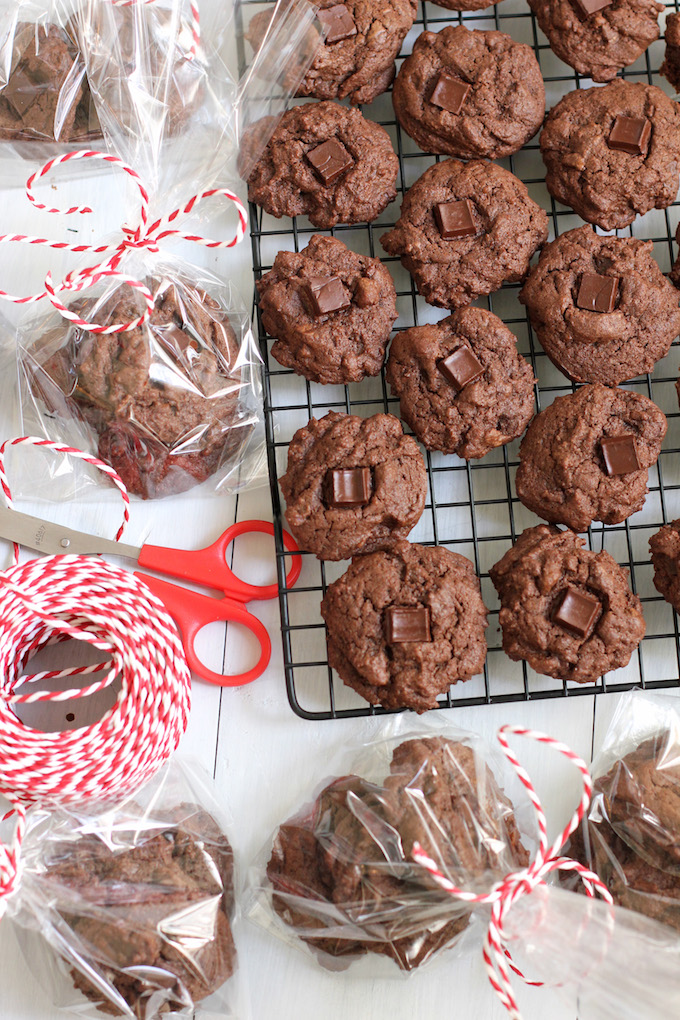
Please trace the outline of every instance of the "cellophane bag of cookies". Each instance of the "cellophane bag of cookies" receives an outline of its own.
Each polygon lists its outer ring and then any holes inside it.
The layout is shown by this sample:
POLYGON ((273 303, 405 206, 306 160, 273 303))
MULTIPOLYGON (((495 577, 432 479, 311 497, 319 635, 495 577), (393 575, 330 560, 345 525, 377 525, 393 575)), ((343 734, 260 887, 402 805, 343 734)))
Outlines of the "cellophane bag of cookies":
POLYGON ((623 697, 592 767, 594 790, 590 808, 581 828, 574 833, 566 849, 599 875, 609 889, 616 903, 667 925, 680 933, 680 698, 633 691, 623 697))
POLYGON ((449 725, 436 728, 425 721, 403 723, 400 719, 390 724, 392 734, 351 754, 340 755, 333 776, 324 780, 282 823, 250 872, 246 908, 249 918, 312 955, 323 968, 386 976, 415 971, 443 952, 454 953, 481 943, 484 931, 469 904, 453 900, 412 857, 417 842, 450 880, 480 894, 507 874, 527 866, 533 841, 527 814, 517 813, 501 784, 502 764, 478 737, 449 725))
POLYGON ((560 872, 560 886, 543 887, 510 909, 504 928, 513 957, 525 973, 564 992, 577 987, 579 1020, 619 1020, 623 1017, 663 1020, 680 1015, 680 699, 675 696, 636 690, 622 695, 603 742, 592 763, 593 796, 583 821, 560 852, 582 863, 599 877, 611 894, 614 906, 580 895, 585 890, 572 871, 560 872))
MULTIPOLYGON (((74 20, 108 148, 129 168, 113 170, 128 186, 119 204, 119 233, 105 238, 73 268, 68 290, 57 284, 57 296, 67 310, 44 312, 47 299, 27 312, 19 324, 18 345, 24 434, 37 434, 94 453, 117 470, 131 493, 148 500, 184 492, 204 482, 204 492, 232 492, 264 479, 265 457, 260 359, 246 306, 230 282, 212 242, 228 244, 243 237, 244 207, 234 200, 233 164, 238 139, 241 101, 256 105, 265 80, 279 103, 289 94, 277 84, 301 58, 293 45, 301 28, 287 6, 284 18, 240 85, 220 58, 219 39, 234 29, 230 5, 224 7, 221 30, 211 30, 210 3, 192 4, 185 0, 136 0, 118 7, 109 0, 81 0, 74 20), (182 241, 182 259, 171 248, 182 241), (280 47, 278 63, 271 48, 280 47)), ((16 493, 50 499, 79 498, 103 482, 97 472, 66 472, 54 467, 37 477, 16 476, 16 493)), ((314 14, 303 0, 302 29, 314 14)))
MULTIPOLYGON (((0 141, 19 143, 29 142, 64 143, 72 148, 102 135, 89 88, 73 15, 74 7, 48 0, 0 0, 0 141)), ((32 156, 38 156, 39 148, 32 156)))
POLYGON ((183 186, 187 176, 195 178, 194 192, 211 187, 214 180, 237 179, 235 166, 240 134, 251 121, 267 115, 268 133, 260 140, 263 148, 289 98, 311 63, 321 36, 309 30, 314 23, 314 9, 304 0, 277 4, 269 36, 248 66, 242 66, 236 41, 242 29, 235 16, 236 4, 217 0, 134 0, 119 6, 108 0, 76 0, 78 37, 102 128, 110 149, 141 173, 147 185, 158 190, 167 204, 185 196, 183 186))
MULTIPOLYGON (((18 330, 22 434, 42 436, 97 455, 117 471, 131 494, 150 500, 178 494, 205 483, 200 492, 235 492, 261 477, 263 466, 263 431, 260 359, 248 315, 238 296, 212 273, 173 259, 133 252, 125 261, 125 271, 142 281, 154 299, 151 316, 135 328, 107 334, 88 331, 55 311, 48 315, 31 313, 18 330)), ((68 302, 84 322, 105 326, 129 323, 144 312, 145 304, 138 291, 114 279, 95 297, 88 295, 68 302)), ((32 492, 36 498, 76 498, 100 482, 93 474, 81 471, 64 475, 64 465, 53 464, 41 478, 26 479, 17 463, 16 493, 32 492)))
POLYGON ((245 1020, 249 1007, 240 979, 235 938, 237 884, 228 821, 216 803, 211 779, 195 764, 173 759, 155 778, 115 806, 29 810, 23 846, 20 886, 7 899, 6 918, 12 923, 27 961, 58 1007, 78 1017, 97 1020, 106 1015, 148 1020, 167 1018, 245 1020))
MULTIPOLYGON (((331 775, 289 813, 250 869, 244 905, 245 916, 306 953, 312 963, 347 977, 394 977, 437 965, 437 980, 442 980, 447 961, 469 951, 481 953, 490 918, 490 904, 466 902, 447 891, 416 854, 418 844, 443 876, 465 892, 484 896, 510 879, 524 884, 528 866, 537 856, 536 819, 527 794, 508 762, 479 738, 450 724, 397 716, 384 723, 382 737, 354 750, 346 747, 332 762, 331 775)), ((624 1017, 660 1020, 680 1014, 680 940, 672 929, 628 910, 551 885, 540 884, 525 895, 515 896, 502 921, 504 944, 527 978, 550 986, 578 1008, 579 1020, 619 1020, 624 1017)), ((548 1016, 551 997, 538 992, 548 1016)))

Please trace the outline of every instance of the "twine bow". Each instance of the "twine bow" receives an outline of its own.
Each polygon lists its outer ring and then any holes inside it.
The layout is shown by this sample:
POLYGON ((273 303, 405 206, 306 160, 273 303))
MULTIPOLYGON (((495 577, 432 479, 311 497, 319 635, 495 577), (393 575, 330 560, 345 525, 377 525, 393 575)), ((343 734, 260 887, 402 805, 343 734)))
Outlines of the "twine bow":
POLYGON ((212 188, 194 195, 185 204, 168 215, 149 223, 149 195, 139 175, 117 156, 92 150, 77 150, 54 158, 29 177, 26 186, 27 197, 35 208, 51 213, 68 215, 92 213, 90 206, 75 206, 62 210, 43 204, 36 199, 33 188, 38 181, 59 165, 76 160, 96 159, 104 161, 120 168, 133 179, 139 190, 140 203, 138 227, 122 226, 123 240, 115 244, 91 245, 52 241, 45 238, 19 234, 0 234, 0 243, 22 243, 78 253, 88 252, 105 257, 96 265, 68 273, 56 286, 49 271, 46 277, 43 292, 17 298, 0 289, 0 298, 18 304, 34 303, 47 297, 60 314, 83 329, 93 333, 108 334, 131 331, 148 320, 154 309, 154 298, 145 284, 133 277, 117 271, 121 261, 127 250, 144 248, 156 252, 161 241, 169 237, 177 237, 212 249, 232 248, 243 239, 247 225, 247 211, 237 196, 227 188, 212 188), (114 278, 141 293, 146 306, 142 314, 130 321, 103 326, 83 319, 59 299, 58 294, 65 291, 78 292, 108 277, 114 278), (183 233, 172 225, 180 216, 189 214, 202 200, 219 195, 225 197, 237 207, 238 223, 233 237, 226 241, 211 240, 196 234, 183 233))
POLYGON ((425 868, 452 897, 463 902, 491 905, 491 915, 483 949, 483 957, 489 981, 513 1020, 522 1020, 511 984, 509 968, 529 985, 540 986, 542 982, 528 981, 513 963, 505 942, 503 926, 505 915, 516 901, 544 883, 547 875, 554 870, 573 870, 579 874, 589 897, 593 897, 596 890, 608 904, 614 903, 611 894, 596 874, 573 859, 559 856, 560 849, 581 822, 590 802, 592 791, 592 781, 585 762, 566 745, 540 732, 517 726, 506 725, 500 728, 497 736, 503 751, 526 790, 534 808, 539 832, 539 846, 535 859, 524 869, 510 874, 495 884, 487 894, 478 895, 468 892, 453 884, 424 852, 418 843, 414 845, 413 854, 414 860, 425 868), (582 793, 578 807, 565 829, 552 845, 548 846, 546 820, 540 800, 529 777, 508 745, 505 734, 524 736, 551 747, 562 754, 579 769, 582 780, 582 793))

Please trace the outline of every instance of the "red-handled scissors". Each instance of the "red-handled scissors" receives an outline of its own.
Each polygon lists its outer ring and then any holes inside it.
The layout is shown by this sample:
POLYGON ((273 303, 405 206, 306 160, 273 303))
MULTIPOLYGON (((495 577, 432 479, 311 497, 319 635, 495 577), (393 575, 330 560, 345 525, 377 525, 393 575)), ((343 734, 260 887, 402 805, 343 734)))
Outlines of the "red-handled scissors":
MULTIPOLYGON (((279 592, 277 583, 263 586, 252 585, 236 576, 226 562, 227 549, 234 539, 246 533, 274 534, 273 526, 270 522, 250 520, 233 524, 210 546, 197 550, 181 550, 145 544, 141 548, 80 532, 0 506, 0 536, 37 551, 52 554, 108 554, 136 560, 139 566, 223 592, 225 597, 216 599, 139 572, 135 572, 164 603, 180 631, 188 663, 193 671, 206 681, 223 686, 240 686, 250 683, 264 672, 271 658, 271 641, 265 626, 244 607, 249 601, 275 598, 279 592), (257 637, 261 651, 258 663, 246 673, 226 675, 211 671, 200 660, 195 650, 195 638, 205 625, 222 620, 242 624, 257 637)), ((283 539, 286 550, 292 554, 292 564, 285 579, 289 588, 299 579, 301 568, 301 557, 294 539, 284 530, 283 539)))

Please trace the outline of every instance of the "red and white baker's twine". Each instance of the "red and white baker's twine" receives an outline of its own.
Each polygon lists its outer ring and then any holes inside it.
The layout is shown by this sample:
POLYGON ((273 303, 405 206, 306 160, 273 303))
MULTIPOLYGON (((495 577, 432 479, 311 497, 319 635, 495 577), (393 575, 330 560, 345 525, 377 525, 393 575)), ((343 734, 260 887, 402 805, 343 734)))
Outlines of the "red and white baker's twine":
MULTIPOLYGON (((47 556, 18 565, 16 546, 14 564, 0 575, 0 792, 12 805, 16 828, 11 846, 0 845, 0 917, 4 911, 5 901, 17 884, 20 869, 19 852, 25 829, 25 808, 34 803, 64 803, 118 796, 150 778, 173 752, 186 728, 190 704, 190 673, 177 630, 161 601, 132 573, 113 566, 95 556, 47 556), (119 676, 122 686, 114 706, 94 724, 65 732, 41 732, 22 724, 11 705, 41 701, 61 701, 88 696, 110 685, 119 676), (86 642, 110 656, 106 662, 93 666, 26 675, 23 668, 38 649, 70 638, 86 642), (105 676, 86 687, 56 692, 23 693, 27 685, 41 678, 104 672, 105 676)), ((115 538, 120 539, 127 521, 129 500, 123 483, 110 466, 75 449, 37 438, 23 437, 0 445, 0 485, 8 507, 12 505, 3 459, 7 447, 29 444, 77 457, 105 472, 120 489, 124 502, 124 520, 115 538)))
POLYGON ((175 237, 215 249, 230 248, 239 243, 245 235, 247 224, 247 213, 240 199, 230 189, 220 188, 209 189, 193 196, 181 207, 149 224, 149 195, 136 171, 115 155, 89 150, 78 150, 61 155, 49 161, 28 179, 26 189, 28 199, 37 208, 49 213, 82 214, 94 211, 88 206, 74 206, 65 210, 47 206, 36 199, 33 190, 34 184, 59 165, 76 160, 92 159, 105 161, 120 168, 133 179, 138 188, 140 199, 139 224, 136 228, 122 226, 124 239, 116 244, 93 245, 51 241, 45 238, 20 234, 0 234, 0 243, 22 243, 78 253, 90 252, 96 256, 107 256, 96 265, 67 274, 60 284, 55 285, 49 272, 46 277, 43 292, 18 298, 0 289, 0 298, 19 304, 34 303, 47 297, 62 315, 80 327, 94 333, 107 334, 130 331, 145 322, 154 310, 154 296, 141 281, 118 271, 121 260, 128 250, 145 248, 157 253, 160 242, 169 237, 175 237), (108 277, 114 278, 138 291, 145 300, 146 308, 140 316, 125 323, 115 323, 105 326, 85 321, 59 299, 58 294, 65 291, 78 292, 108 277), (238 225, 232 238, 226 241, 211 240, 196 234, 186 234, 171 226, 181 215, 188 215, 202 200, 219 195, 226 198, 235 205, 238 217, 238 225))
POLYGON ((511 960, 510 954, 504 944, 503 922, 506 914, 515 902, 544 883, 548 873, 555 870, 574 870, 580 875, 588 896, 593 897, 596 890, 608 904, 613 902, 611 894, 597 875, 576 861, 559 855, 560 849, 581 822, 590 802, 592 791, 592 781, 585 762, 566 745, 540 732, 517 726, 505 725, 498 731, 498 739, 505 754, 526 790, 534 808, 539 832, 539 847, 535 858, 526 869, 510 874, 493 886, 488 894, 476 895, 455 886, 416 843, 413 852, 415 861, 425 867, 445 890, 455 899, 470 903, 491 905, 491 915, 483 949, 483 957, 490 983, 513 1020, 522 1020, 511 984, 509 968, 525 980, 527 984, 538 985, 542 982, 529 982, 511 960), (581 774, 583 788, 578 808, 560 836, 548 848, 546 821, 540 800, 529 777, 508 745, 505 734, 524 736, 551 747, 564 755, 577 767, 581 774))

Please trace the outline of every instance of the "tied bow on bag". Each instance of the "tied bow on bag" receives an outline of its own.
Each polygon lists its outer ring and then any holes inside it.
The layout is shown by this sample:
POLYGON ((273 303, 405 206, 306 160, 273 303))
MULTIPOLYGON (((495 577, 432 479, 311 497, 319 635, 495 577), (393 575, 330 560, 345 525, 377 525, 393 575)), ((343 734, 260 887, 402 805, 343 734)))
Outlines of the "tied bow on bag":
POLYGON ((677 1014, 680 1003, 680 941, 671 930, 612 905, 610 893, 595 872, 559 852, 563 841, 574 831, 588 806, 592 785, 585 763, 565 745, 543 734, 520 727, 503 727, 498 738, 514 773, 477 737, 444 723, 398 717, 385 723, 391 735, 370 741, 349 758, 345 748, 329 771, 339 777, 325 782, 315 797, 281 825, 252 868, 246 902, 247 916, 299 948, 305 947, 328 970, 356 969, 360 977, 387 978, 439 963, 436 980, 446 980, 447 959, 481 948, 491 983, 513 1020, 521 1018, 511 982, 511 973, 531 970, 537 981, 566 995, 571 1007, 577 994, 579 1020, 661 1020, 677 1014), (507 744, 509 734, 524 735, 565 755, 579 770, 582 782, 578 808, 557 840, 549 846, 542 806, 529 777, 507 744), (587 898, 545 883, 549 872, 572 871, 581 879, 587 898), (538 844, 530 856, 523 845, 534 826, 538 828, 538 844))
POLYGON ((247 225, 247 213, 239 198, 227 188, 213 188, 193 196, 180 208, 149 224, 149 195, 140 177, 133 168, 114 155, 88 150, 79 150, 52 159, 28 179, 26 189, 28 200, 37 208, 53 214, 84 214, 94 212, 89 206, 75 206, 62 210, 38 202, 33 191, 34 184, 57 167, 75 160, 100 160, 118 167, 131 177, 137 186, 140 198, 139 223, 137 227, 122 226, 121 231, 125 238, 115 244, 77 245, 21 234, 0 234, 0 243, 17 243, 46 246, 57 250, 108 256, 97 265, 71 272, 55 287, 51 272, 47 274, 44 290, 29 296, 17 297, 0 290, 0 298, 18 304, 34 303, 47 297, 62 315, 83 329, 98 333, 127 332, 146 322, 154 308, 153 296, 143 282, 117 270, 126 251, 145 248, 154 253, 159 253, 159 243, 167 238, 174 237, 199 244, 209 248, 231 248, 243 239, 247 225), (95 322, 86 321, 59 300, 58 294, 68 290, 77 292, 97 283, 105 277, 112 277, 138 291, 144 298, 146 309, 140 316, 127 322, 103 326, 95 322), (210 240, 195 234, 185 234, 170 225, 180 216, 190 214, 201 201, 214 196, 223 196, 234 204, 238 217, 238 225, 232 238, 225 241, 210 240))
POLYGON ((472 894, 453 884, 418 846, 412 855, 456 901, 492 906, 482 953, 489 981, 512 1020, 522 1020, 511 982, 509 967, 530 986, 552 985, 571 1001, 576 988, 580 1020, 618 1020, 622 1017, 658 1020, 677 1015, 680 1008, 680 940, 667 928, 614 906, 610 891, 597 874, 574 859, 560 855, 560 850, 581 823, 590 803, 593 785, 586 763, 567 746, 542 733, 517 726, 504 726, 498 732, 498 741, 532 803, 539 832, 539 851, 526 869, 508 875, 485 894, 472 894), (505 735, 525 736, 562 753, 581 772, 582 790, 578 808, 552 846, 548 845, 545 814, 530 778, 510 748, 505 735), (588 900, 545 883, 546 876, 553 871, 574 871, 583 884, 588 900), (545 980, 528 981, 512 959, 510 949, 526 957, 545 980), (593 900, 596 892, 603 900, 593 900))
MULTIPOLYGON (((36 199, 33 188, 53 169, 92 160, 119 168, 134 182, 139 200, 133 223, 124 225, 117 239, 99 244, 74 244, 18 233, 1 235, 0 242, 46 247, 88 256, 88 263, 57 282, 48 271, 43 290, 20 298, 2 291, 1 297, 23 306, 48 299, 59 315, 33 317, 20 323, 18 348, 22 394, 21 431, 84 449, 110 464, 120 474, 131 493, 152 499, 183 491, 210 479, 213 489, 236 491, 260 473, 262 442, 261 364, 247 314, 230 285, 161 251, 162 242, 175 237, 211 249, 231 248, 243 238, 247 224, 244 206, 230 188, 215 187, 199 191, 167 215, 152 217, 149 190, 137 172, 117 156, 85 150, 56 157, 29 178, 26 191, 33 206, 51 214, 61 211, 36 199), (183 232, 177 223, 209 197, 224 197, 236 211, 237 222, 233 234, 225 241, 211 240, 196 232, 183 232), (78 294, 89 287, 98 287, 98 297, 67 302, 65 293, 78 294)), ((74 205, 62 212, 70 216, 91 212, 90 206, 74 205)), ((61 497, 52 476, 44 493, 50 498, 61 497)), ((17 491, 24 491, 20 477, 17 491)))
MULTIPOLYGON (((239 83, 217 52, 233 23, 232 5, 220 9, 219 24, 213 31, 209 14, 184 0, 79 0, 74 21, 109 154, 85 150, 58 156, 29 178, 28 193, 34 207, 57 211, 36 201, 32 189, 49 171, 112 165, 134 181, 138 200, 135 212, 120 210, 121 232, 113 242, 72 244, 5 228, 2 240, 82 255, 89 260, 58 282, 50 271, 40 292, 23 298, 2 295, 23 307, 46 298, 60 315, 24 317, 19 325, 18 348, 22 409, 20 430, 85 450, 114 466, 132 494, 151 499, 176 494, 208 481, 203 492, 236 492, 264 475, 264 453, 261 362, 247 309, 224 271, 222 277, 164 252, 163 243, 172 238, 193 241, 195 252, 231 248, 244 237, 246 211, 229 183, 234 177, 240 124, 262 111, 262 95, 269 95, 269 113, 278 113, 286 103, 290 71, 304 59, 294 46, 314 18, 313 9, 302 0, 283 11, 270 40, 239 83), (207 197, 226 197, 238 220, 228 241, 209 241, 207 229, 182 233, 178 221, 193 212, 203 217, 207 197)), ((90 481, 51 477, 43 490, 31 494, 51 498, 80 498, 90 481)), ((67 214, 84 213, 88 207, 73 203, 67 214)), ((19 477, 16 490, 23 495, 29 482, 19 477)))

